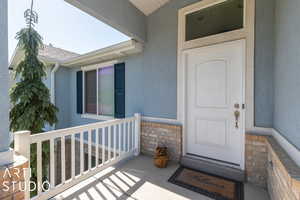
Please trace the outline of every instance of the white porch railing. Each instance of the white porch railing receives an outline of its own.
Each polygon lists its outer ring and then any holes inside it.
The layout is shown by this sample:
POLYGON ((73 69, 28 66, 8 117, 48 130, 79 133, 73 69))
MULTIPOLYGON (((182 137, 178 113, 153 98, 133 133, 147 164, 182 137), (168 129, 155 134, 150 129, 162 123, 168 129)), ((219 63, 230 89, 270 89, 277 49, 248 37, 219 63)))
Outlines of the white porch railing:
MULTIPOLYGON (((34 198, 39 200, 48 199, 75 185, 83 180, 92 176, 104 169, 122 160, 134 155, 139 155, 140 151, 140 128, 141 118, 140 114, 135 114, 135 116, 130 118, 120 119, 102 122, 64 129, 47 132, 39 134, 31 135, 29 131, 24 131, 15 133, 15 151, 24 156, 30 159, 30 145, 36 145, 36 150, 37 194, 34 198), (50 149, 50 164, 49 169, 43 169, 42 165, 43 159, 43 142, 48 142, 50 149), (70 141, 68 149, 71 149, 70 154, 71 165, 71 174, 68 181, 66 175, 66 165, 70 165, 66 160, 66 140, 70 141), (47 170, 49 183, 43 181, 43 170, 47 170), (60 161, 61 170, 58 170, 54 163, 60 161), (50 189, 46 191, 44 187, 50 184, 50 189), (92 165, 92 158, 96 161, 92 165), (55 179, 60 178, 60 184, 59 182, 55 179), (76 154, 76 146, 78 147, 76 154), (91 152, 94 148, 94 153, 91 152), (79 162, 75 163, 77 159, 79 162)), ((30 183, 29 172, 25 180, 26 189, 25 200, 30 199, 29 187, 30 183)))

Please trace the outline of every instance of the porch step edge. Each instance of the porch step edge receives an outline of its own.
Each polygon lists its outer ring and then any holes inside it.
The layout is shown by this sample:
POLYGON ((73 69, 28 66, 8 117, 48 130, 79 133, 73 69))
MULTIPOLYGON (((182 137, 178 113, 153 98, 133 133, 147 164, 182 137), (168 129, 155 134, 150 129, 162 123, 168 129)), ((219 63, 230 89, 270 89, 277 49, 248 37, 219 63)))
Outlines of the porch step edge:
POLYGON ((180 163, 182 166, 201 171, 211 174, 226 178, 237 181, 241 182, 245 182, 246 178, 245 171, 238 169, 207 161, 200 158, 194 156, 186 155, 181 158, 180 163))

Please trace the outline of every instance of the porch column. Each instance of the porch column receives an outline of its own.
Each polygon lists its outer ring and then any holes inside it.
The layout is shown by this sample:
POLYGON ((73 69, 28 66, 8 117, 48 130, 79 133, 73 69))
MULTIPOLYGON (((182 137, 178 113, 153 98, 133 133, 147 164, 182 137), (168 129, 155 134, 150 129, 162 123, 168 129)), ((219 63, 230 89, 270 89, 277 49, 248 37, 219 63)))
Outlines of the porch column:
POLYGON ((8 61, 8 4, 7 0, 0 0, 0 42, 1 40, 0 47, 0 166, 7 164, 12 162, 12 153, 9 148, 10 143, 9 126, 9 101, 8 90, 9 84, 8 61))

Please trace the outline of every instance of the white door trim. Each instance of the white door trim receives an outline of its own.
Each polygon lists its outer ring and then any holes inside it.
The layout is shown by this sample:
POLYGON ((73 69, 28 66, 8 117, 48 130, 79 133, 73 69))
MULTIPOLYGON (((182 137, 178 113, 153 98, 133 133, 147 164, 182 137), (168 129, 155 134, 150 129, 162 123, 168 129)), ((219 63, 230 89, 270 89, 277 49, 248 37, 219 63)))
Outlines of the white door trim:
MULTIPOLYGON (((239 30, 229 32, 198 39, 189 42, 185 42, 185 15, 190 13, 225 1, 223 0, 205 0, 188 6, 179 10, 178 17, 178 33, 177 78, 177 120, 181 122, 183 126, 183 155, 186 155, 186 132, 185 128, 186 124, 186 78, 185 62, 183 64, 184 50, 211 45, 233 40, 246 39, 246 49, 245 92, 246 103, 245 122, 246 131, 254 128, 254 60, 255 34, 255 0, 244 0, 245 4, 244 28, 239 30)), ((244 154, 245 149, 243 149, 243 161, 242 168, 244 168, 245 159, 244 154)))

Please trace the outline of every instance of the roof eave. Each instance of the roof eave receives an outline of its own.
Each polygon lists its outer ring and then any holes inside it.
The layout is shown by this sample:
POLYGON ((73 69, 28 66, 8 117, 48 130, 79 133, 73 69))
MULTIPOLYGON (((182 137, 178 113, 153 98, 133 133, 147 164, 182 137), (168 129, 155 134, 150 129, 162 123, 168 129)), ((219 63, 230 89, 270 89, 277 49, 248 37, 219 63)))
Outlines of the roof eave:
POLYGON ((85 54, 79 56, 62 62, 60 64, 66 67, 75 67, 88 65, 111 60, 135 54, 142 52, 143 48, 142 44, 134 40, 130 40, 125 42, 124 42, 114 45, 98 50, 85 54))

